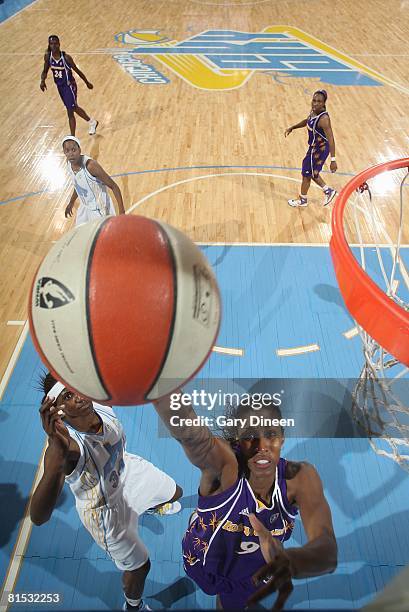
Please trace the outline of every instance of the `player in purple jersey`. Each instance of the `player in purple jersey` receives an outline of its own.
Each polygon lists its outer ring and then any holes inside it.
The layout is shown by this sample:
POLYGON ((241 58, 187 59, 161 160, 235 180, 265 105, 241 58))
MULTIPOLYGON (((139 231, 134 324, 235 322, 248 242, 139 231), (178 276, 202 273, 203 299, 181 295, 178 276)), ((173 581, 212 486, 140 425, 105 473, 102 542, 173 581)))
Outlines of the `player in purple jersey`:
POLYGON ((331 203, 337 194, 336 190, 326 185, 320 174, 323 166, 329 154, 331 155, 330 169, 332 173, 336 172, 337 166, 335 155, 335 142, 332 130, 330 119, 326 109, 327 92, 324 90, 318 90, 313 95, 311 107, 312 109, 308 118, 289 128, 285 132, 285 138, 294 130, 300 128, 307 127, 308 131, 308 143, 309 147, 302 164, 302 177, 301 192, 298 198, 288 200, 288 204, 293 207, 305 207, 308 205, 307 194, 312 180, 321 187, 325 196, 324 207, 331 203))
POLYGON ((54 35, 50 35, 48 39, 48 47, 44 57, 44 67, 41 76, 40 87, 43 92, 47 89, 45 81, 50 67, 53 74, 54 80, 61 98, 67 110, 71 135, 75 135, 76 127, 76 122, 75 113, 88 122, 90 135, 95 134, 98 125, 98 121, 90 117, 83 108, 79 107, 77 103, 77 86, 72 71, 76 72, 85 83, 89 89, 93 89, 93 85, 89 82, 84 74, 76 65, 72 57, 64 52, 60 50, 60 42, 58 36, 54 35))
POLYGON ((181 443, 190 461, 201 470, 198 507, 192 516, 182 544, 185 571, 207 594, 218 595, 218 603, 224 609, 242 609, 275 590, 278 594, 274 609, 281 609, 292 590, 292 579, 316 576, 334 571, 337 563, 337 547, 332 524, 331 512, 324 495, 321 481, 315 467, 305 462, 291 462, 279 456, 284 440, 284 430, 273 420, 282 418, 278 407, 265 405, 257 411, 250 406, 237 406, 229 417, 229 435, 227 440, 213 436, 209 428, 203 425, 193 425, 196 413, 173 394, 155 402, 155 408, 172 435, 181 443), (283 544, 291 535, 297 513, 300 512, 308 542, 303 546, 284 549, 283 544), (175 397, 178 407, 175 413, 175 397))

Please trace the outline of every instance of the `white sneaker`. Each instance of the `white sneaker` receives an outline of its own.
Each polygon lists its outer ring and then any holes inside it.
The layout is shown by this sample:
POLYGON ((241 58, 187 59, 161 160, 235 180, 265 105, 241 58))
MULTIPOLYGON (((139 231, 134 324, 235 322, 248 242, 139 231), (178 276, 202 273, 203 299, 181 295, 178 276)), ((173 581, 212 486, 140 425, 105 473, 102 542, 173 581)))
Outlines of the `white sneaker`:
POLYGON ((307 207, 308 205, 308 203, 306 199, 302 198, 299 198, 295 199, 289 199, 288 202, 289 206, 294 207, 307 207))
MULTIPOLYGON (((138 607, 133 607, 133 608, 136 612, 143 611, 152 611, 152 609, 145 603, 143 599, 142 599, 138 607)), ((122 609, 127 612, 130 608, 127 607, 127 603, 125 600, 125 602, 122 609)))
POLYGON ((147 514, 164 515, 172 515, 177 513, 181 511, 182 507, 180 502, 176 501, 172 503, 168 502, 159 507, 155 509, 150 509, 146 511, 147 514))
POLYGON ((89 123, 89 135, 94 135, 96 132, 97 127, 99 123, 98 121, 94 119, 90 119, 88 123, 89 123))
POLYGON ((329 205, 334 199, 337 195, 337 191, 336 190, 331 188, 331 189, 326 192, 325 193, 325 197, 323 205, 325 207, 329 205))

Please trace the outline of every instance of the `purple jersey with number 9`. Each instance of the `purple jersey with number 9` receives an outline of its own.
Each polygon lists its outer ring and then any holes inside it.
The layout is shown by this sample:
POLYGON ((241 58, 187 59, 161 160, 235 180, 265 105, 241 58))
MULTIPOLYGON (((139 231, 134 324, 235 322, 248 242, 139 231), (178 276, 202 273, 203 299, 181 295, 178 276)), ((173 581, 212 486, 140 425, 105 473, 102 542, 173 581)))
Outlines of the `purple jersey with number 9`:
POLYGON ((234 485, 220 494, 204 497, 199 495, 198 508, 191 518, 189 527, 185 534, 182 545, 185 572, 208 594, 219 595, 224 609, 243 609, 247 600, 256 589, 251 580, 252 575, 266 563, 260 549, 259 540, 251 526, 248 515, 253 512, 273 536, 283 542, 290 538, 294 525, 294 519, 298 512, 297 508, 288 504, 285 475, 286 459, 280 458, 276 471, 275 483, 269 508, 256 498, 246 478, 240 477, 234 485))

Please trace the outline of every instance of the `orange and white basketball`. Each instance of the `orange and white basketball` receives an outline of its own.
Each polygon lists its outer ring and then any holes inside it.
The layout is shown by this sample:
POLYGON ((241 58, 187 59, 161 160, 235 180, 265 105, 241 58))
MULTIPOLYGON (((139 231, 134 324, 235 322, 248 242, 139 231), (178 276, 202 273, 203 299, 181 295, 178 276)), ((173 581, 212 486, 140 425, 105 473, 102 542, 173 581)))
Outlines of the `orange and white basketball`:
POLYGON ((52 248, 41 264, 33 281, 29 304, 30 331, 35 345, 43 361, 57 379, 81 394, 101 403, 120 405, 132 405, 145 403, 171 392, 192 377, 201 367, 210 353, 217 336, 220 320, 220 296, 214 273, 202 252, 186 235, 165 223, 139 216, 120 216, 107 218, 76 227, 63 236, 52 248))

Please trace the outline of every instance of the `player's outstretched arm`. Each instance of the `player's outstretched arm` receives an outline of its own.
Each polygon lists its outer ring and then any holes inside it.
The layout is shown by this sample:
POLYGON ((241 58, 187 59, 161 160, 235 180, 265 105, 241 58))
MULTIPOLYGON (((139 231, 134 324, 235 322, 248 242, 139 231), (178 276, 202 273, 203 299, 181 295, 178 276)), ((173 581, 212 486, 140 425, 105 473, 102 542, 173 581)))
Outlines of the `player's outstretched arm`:
POLYGON ((259 587, 257 591, 250 597, 247 603, 250 608, 265 597, 273 592, 278 593, 272 610, 282 610, 293 589, 290 560, 281 542, 277 539, 272 537, 270 532, 257 518, 254 514, 250 514, 249 519, 255 534, 259 539, 261 551, 265 561, 266 565, 261 568, 253 575, 252 580, 255 586, 259 587))
POLYGON ((65 209, 65 218, 71 217, 73 214, 73 208, 78 196, 77 192, 74 189, 69 202, 65 209))
POLYGON ((44 473, 32 497, 30 507, 30 516, 33 523, 37 525, 41 525, 50 519, 64 484, 65 475, 71 471, 69 464, 75 465, 79 455, 79 449, 76 443, 72 440, 57 408, 54 404, 54 399, 47 397, 40 408, 40 412, 43 428, 48 435, 48 445, 44 459, 44 473))
POLYGON ((262 553, 266 563, 252 578, 255 586, 259 587, 249 600, 247 605, 251 606, 272 593, 277 593, 277 597, 272 610, 283 610, 286 601, 293 590, 292 579, 311 577, 333 572, 337 565, 337 546, 332 524, 331 512, 324 495, 320 478, 314 467, 306 463, 292 465, 299 470, 292 480, 295 485, 296 502, 299 507, 304 527, 309 541, 303 547, 289 548, 284 548, 282 544, 271 536, 270 532, 262 525, 254 515, 250 515, 250 521, 259 539, 262 553))
POLYGON ((286 138, 293 130, 301 128, 306 127, 307 123, 307 119, 305 119, 303 120, 297 124, 286 129, 284 134, 286 138))
POLYGON ((337 565, 337 545, 332 523, 331 510, 324 494, 321 480, 316 470, 312 465, 303 462, 299 471, 294 478, 296 502, 299 508, 303 524, 308 540, 304 546, 295 548, 289 548, 285 551, 290 559, 292 577, 297 578, 305 578, 333 572, 337 565))
POLYGON ((118 207, 118 214, 125 214, 125 210, 123 201, 122 194, 119 187, 115 181, 108 175, 99 163, 94 160, 89 160, 87 163, 87 169, 93 176, 97 178, 107 186, 111 189, 115 197, 118 207))
POLYGON ((191 405, 184 405, 180 400, 180 394, 175 392, 170 395, 153 402, 155 409, 172 436, 179 441, 191 463, 208 475, 221 480, 223 488, 230 486, 235 480, 237 476, 237 460, 229 445, 223 440, 215 437, 207 426, 190 424, 197 416, 191 405))
POLYGON ((65 58, 68 64, 72 69, 75 73, 76 72, 85 83, 89 89, 93 89, 93 86, 91 82, 89 82, 85 75, 76 65, 73 59, 70 55, 66 54, 65 58))

